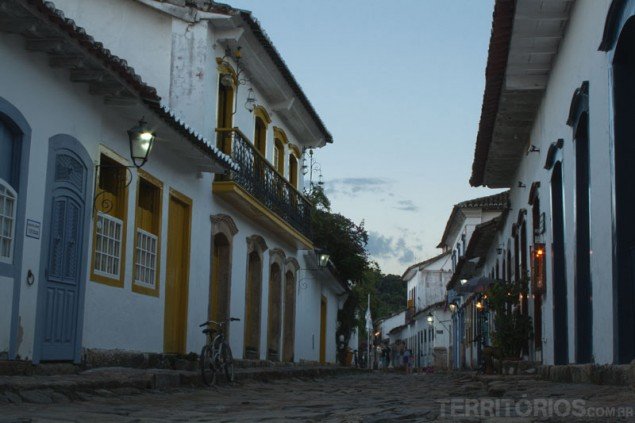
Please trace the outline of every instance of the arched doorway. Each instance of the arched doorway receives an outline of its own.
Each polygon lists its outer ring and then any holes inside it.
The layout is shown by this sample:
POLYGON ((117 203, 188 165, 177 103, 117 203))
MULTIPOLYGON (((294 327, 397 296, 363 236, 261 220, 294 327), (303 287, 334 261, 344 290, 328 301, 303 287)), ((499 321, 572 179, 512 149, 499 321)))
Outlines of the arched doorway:
POLYGON ((632 116, 635 110, 635 20, 631 17, 623 26, 615 51, 613 63, 613 84, 615 135, 614 145, 615 181, 615 243, 614 268, 616 285, 614 291, 617 310, 613 317, 616 328, 616 358, 619 363, 629 363, 635 356, 635 309, 632 305, 635 301, 635 221, 632 217, 632 211, 635 206, 635 168, 632 164, 635 157, 635 121, 632 116))
POLYGON ((294 362, 295 323, 296 291, 296 275, 295 273, 299 267, 299 266, 294 269, 288 269, 285 275, 284 292, 284 306, 283 329, 283 361, 288 362, 294 362))
POLYGON ((263 255, 267 248, 266 244, 263 238, 257 235, 253 235, 247 238, 248 251, 247 262, 247 270, 245 290, 245 316, 244 349, 244 358, 251 359, 260 359, 260 340, 262 287, 262 275, 263 255))
MULTIPOLYGON (((235 222, 229 215, 221 214, 211 215, 212 229, 212 246, 211 269, 208 316, 210 320, 219 321, 225 320, 232 316, 230 307, 231 301, 232 269, 232 250, 234 237, 238 232, 235 222)), ((228 325, 225 330, 226 339, 230 339, 229 333, 232 325, 228 325)))
POLYGON ((562 162, 557 162, 554 166, 551 181, 552 219, 552 226, 553 252, 552 256, 553 264, 553 311, 554 333, 554 364, 568 364, 568 315, 566 270, 564 240, 565 242, 564 225, 564 194, 563 189, 562 166, 562 162))
POLYGON ((230 262, 231 254, 230 243, 225 234, 220 233, 213 236, 212 274, 209 306, 209 319, 217 322, 226 321, 230 316, 229 305, 231 285, 231 269, 230 262))
POLYGON ((41 266, 41 279, 38 295, 38 309, 34 361, 72 361, 79 362, 81 351, 83 304, 86 276, 86 268, 82 265, 87 259, 88 231, 91 213, 90 200, 90 191, 92 184, 92 162, 88 153, 79 141, 68 135, 56 135, 50 139, 48 153, 48 163, 42 257, 41 266))
POLYGON ((281 330, 281 299, 282 271, 279 263, 275 262, 270 266, 268 313, 268 325, 267 348, 267 359, 273 361, 280 361, 281 356, 280 352, 281 330))
POLYGON ((262 261, 260 255, 255 250, 248 254, 248 261, 245 310, 245 358, 252 359, 259 359, 260 332, 261 298, 262 272, 262 261))

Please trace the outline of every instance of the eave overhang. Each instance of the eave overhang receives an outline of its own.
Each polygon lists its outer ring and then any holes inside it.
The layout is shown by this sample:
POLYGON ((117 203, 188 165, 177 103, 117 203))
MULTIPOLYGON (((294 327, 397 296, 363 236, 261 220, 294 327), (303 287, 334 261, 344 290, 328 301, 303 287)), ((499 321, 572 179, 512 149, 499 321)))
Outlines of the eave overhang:
POLYGON ((333 142, 332 136, 282 57, 260 24, 249 11, 227 7, 224 12, 231 15, 230 20, 218 13, 217 18, 210 19, 211 24, 218 35, 216 41, 224 48, 241 48, 241 58, 240 63, 250 81, 264 98, 272 111, 276 113, 294 135, 296 140, 304 147, 320 147, 333 142))
POLYGON ((505 220, 506 214, 502 215, 476 226, 466 249, 465 255, 460 259, 455 272, 446 286, 446 289, 456 289, 459 285, 460 279, 468 279, 477 275, 479 268, 483 266, 485 260, 497 233, 500 230, 502 222, 505 220))
POLYGON ((85 29, 77 26, 71 19, 67 19, 61 10, 55 8, 54 3, 41 0, 0 0, 0 32, 19 34, 25 39, 25 48, 30 51, 44 53, 49 56, 49 65, 54 68, 63 68, 69 70, 71 82, 86 83, 91 94, 102 97, 105 104, 118 111, 121 116, 133 114, 137 120, 139 113, 145 114, 149 124, 165 130, 161 136, 169 145, 202 171, 220 172, 230 168, 237 169, 236 165, 230 157, 216 148, 214 144, 194 131, 178 116, 161 102, 155 88, 145 83, 142 79, 126 61, 114 55, 99 42, 86 33, 85 29), (183 144, 183 139, 189 142, 183 144))
POLYGON ((461 210, 464 209, 480 209, 484 211, 498 210, 503 211, 509 207, 509 190, 507 190, 502 192, 488 196, 473 199, 464 201, 453 206, 451 214, 447 222, 440 242, 437 246, 437 248, 450 248, 453 243, 449 241, 450 235, 455 232, 454 229, 457 229, 464 220, 465 216, 461 210))
POLYGON ((548 82, 549 76, 575 0, 552 0, 548 1, 522 0, 496 0, 486 72, 486 82, 470 182, 471 186, 487 186, 493 188, 511 187, 520 162, 528 147, 530 132, 548 82))

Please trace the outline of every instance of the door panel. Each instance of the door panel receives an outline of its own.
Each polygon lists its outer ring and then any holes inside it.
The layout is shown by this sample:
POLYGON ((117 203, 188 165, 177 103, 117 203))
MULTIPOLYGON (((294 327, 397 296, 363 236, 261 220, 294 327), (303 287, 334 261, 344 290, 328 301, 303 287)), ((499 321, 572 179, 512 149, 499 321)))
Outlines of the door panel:
POLYGON ((50 220, 50 229, 47 242, 48 248, 47 266, 45 270, 43 314, 43 330, 41 334, 41 360, 73 360, 77 342, 79 301, 84 231, 83 224, 86 211, 85 193, 87 182, 87 172, 83 163, 66 150, 53 150, 55 170, 53 181, 49 181, 47 191, 51 199, 50 220))
POLYGON ((287 362, 293 362, 294 360, 295 323, 295 276, 290 272, 288 272, 285 278, 284 303, 283 336, 283 360, 287 362))
POLYGON ((320 317, 320 342, 319 359, 320 363, 326 363, 326 327, 327 305, 327 300, 323 295, 321 298, 320 317))
POLYGON ((188 300, 190 220, 190 204, 176 197, 171 195, 169 207, 168 240, 166 275, 166 282, 164 326, 164 351, 168 353, 185 353, 186 347, 187 315, 188 300))

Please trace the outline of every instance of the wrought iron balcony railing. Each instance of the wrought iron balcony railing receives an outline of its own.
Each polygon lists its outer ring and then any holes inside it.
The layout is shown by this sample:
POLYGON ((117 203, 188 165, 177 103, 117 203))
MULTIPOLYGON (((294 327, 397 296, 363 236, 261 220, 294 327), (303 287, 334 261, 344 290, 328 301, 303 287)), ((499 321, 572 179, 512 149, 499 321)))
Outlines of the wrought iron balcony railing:
POLYGON ((240 130, 236 128, 231 129, 217 129, 218 135, 218 147, 227 154, 239 165, 239 171, 231 170, 226 175, 219 175, 217 180, 224 181, 232 181, 236 183, 265 206, 309 239, 312 239, 311 224, 311 203, 275 169, 240 130))

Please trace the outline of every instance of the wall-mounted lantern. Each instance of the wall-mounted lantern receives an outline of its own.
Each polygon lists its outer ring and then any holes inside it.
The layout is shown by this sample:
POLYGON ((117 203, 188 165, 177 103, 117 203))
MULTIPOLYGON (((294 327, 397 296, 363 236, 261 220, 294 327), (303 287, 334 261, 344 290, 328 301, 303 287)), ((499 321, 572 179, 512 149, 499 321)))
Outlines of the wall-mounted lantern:
POLYGON ((326 268, 330 259, 330 254, 324 250, 320 249, 316 249, 315 251, 317 262, 318 268, 326 268))
POLYGON ((546 257, 545 244, 543 243, 538 243, 534 245, 533 254, 532 284, 532 294, 540 294, 544 293, 545 289, 545 261, 546 257))
POLYGON ((137 125, 127 131, 130 145, 130 153, 133 164, 138 168, 141 168, 147 161, 155 140, 155 135, 153 131, 149 129, 146 121, 142 118, 137 125))

